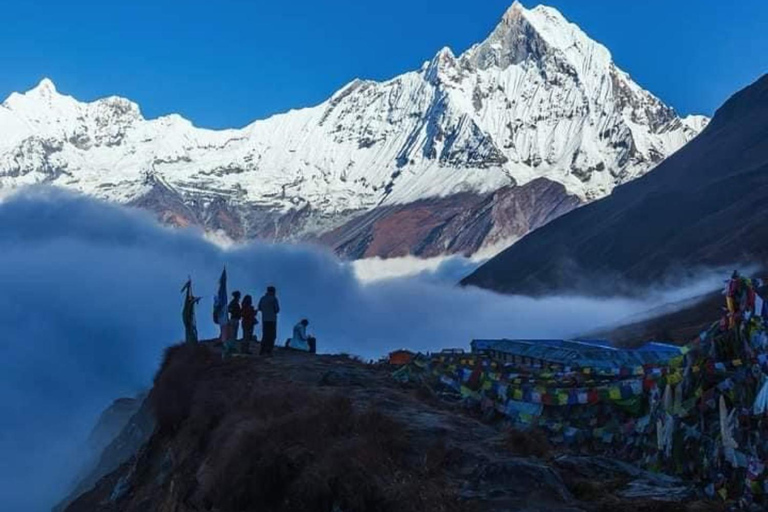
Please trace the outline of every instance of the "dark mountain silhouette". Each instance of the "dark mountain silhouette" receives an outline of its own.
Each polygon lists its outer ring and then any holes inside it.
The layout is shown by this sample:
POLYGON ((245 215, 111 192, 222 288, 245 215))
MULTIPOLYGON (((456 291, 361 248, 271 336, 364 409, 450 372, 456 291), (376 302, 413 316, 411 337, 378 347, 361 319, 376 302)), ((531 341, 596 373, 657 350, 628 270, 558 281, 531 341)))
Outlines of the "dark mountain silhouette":
POLYGON ((768 255, 768 79, 768 74, 728 100, 718 111, 710 125, 699 136, 644 177, 617 188, 612 195, 563 216, 527 236, 488 262, 461 282, 465 285, 474 285, 502 292, 539 295, 571 292, 605 295, 617 292, 629 293, 637 287, 691 273, 703 267, 756 263, 762 265, 768 255))

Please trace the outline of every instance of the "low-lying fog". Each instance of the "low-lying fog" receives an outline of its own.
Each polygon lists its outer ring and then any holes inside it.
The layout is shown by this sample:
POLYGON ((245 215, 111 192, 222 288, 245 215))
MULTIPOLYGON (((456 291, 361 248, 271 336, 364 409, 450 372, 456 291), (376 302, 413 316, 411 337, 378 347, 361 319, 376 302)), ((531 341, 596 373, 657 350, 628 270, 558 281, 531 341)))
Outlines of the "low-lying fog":
POLYGON ((261 243, 223 248, 195 231, 179 231, 160 226, 148 215, 53 190, 39 189, 16 194, 0 203, 0 359, 0 492, 3 510, 46 510, 66 494, 80 450, 99 413, 117 397, 131 396, 149 386, 165 347, 182 339, 180 286, 191 275, 196 294, 204 297, 197 314, 201 337, 211 337, 217 332, 211 321, 212 299, 222 267, 227 266, 231 288, 259 297, 268 284, 276 285, 283 309, 280 318, 278 342, 289 336, 292 325, 303 316, 309 318, 321 351, 350 353, 373 359, 399 347, 425 351, 449 347, 467 347, 473 337, 569 337, 638 313, 667 300, 679 300, 718 286, 721 275, 710 275, 681 291, 652 293, 644 300, 551 297, 539 299, 498 295, 477 289, 461 289, 452 285, 477 262, 450 258, 406 276, 362 282, 351 265, 339 261, 329 252, 317 248, 261 243))

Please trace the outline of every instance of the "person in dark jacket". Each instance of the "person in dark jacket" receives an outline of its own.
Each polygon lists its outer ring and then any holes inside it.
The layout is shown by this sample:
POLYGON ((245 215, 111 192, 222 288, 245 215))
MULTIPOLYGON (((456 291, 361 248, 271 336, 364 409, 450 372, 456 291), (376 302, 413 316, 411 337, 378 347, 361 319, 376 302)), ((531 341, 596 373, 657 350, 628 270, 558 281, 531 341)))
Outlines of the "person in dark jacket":
POLYGON ((240 302, 241 295, 239 291, 232 292, 232 298, 227 307, 228 319, 226 325, 226 329, 223 330, 226 334, 222 349, 222 359, 226 359, 235 354, 237 350, 236 345, 240 322, 242 316, 240 302))
POLYGON ((256 316, 257 314, 256 310, 253 305, 251 295, 247 295, 243 298, 241 311, 242 315, 243 343, 242 342, 241 352, 246 353, 250 353, 250 342, 253 341, 253 334, 255 326, 257 322, 256 316))
POLYGON ((229 319, 230 323, 229 339, 235 341, 238 337, 239 328, 242 317, 242 309, 240 303, 241 294, 238 290, 232 293, 232 299, 228 305, 229 319))
POLYGON ((280 310, 279 302, 276 294, 276 290, 274 286, 269 286, 265 295, 261 297, 258 305, 258 309, 261 313, 262 327, 262 339, 260 355, 271 355, 273 350, 277 334, 277 316, 280 310))

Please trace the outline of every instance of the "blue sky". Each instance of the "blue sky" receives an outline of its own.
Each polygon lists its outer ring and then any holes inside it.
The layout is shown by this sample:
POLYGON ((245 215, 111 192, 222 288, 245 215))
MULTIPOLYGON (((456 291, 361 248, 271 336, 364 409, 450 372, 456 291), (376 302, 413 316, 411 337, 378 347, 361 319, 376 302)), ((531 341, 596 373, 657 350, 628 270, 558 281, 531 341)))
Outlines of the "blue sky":
MULTIPOLYGON (((61 91, 86 101, 115 93, 135 100, 148 118, 176 111, 204 127, 234 127, 285 110, 319 103, 354 77, 384 79, 418 67, 445 45, 459 53, 490 32, 512 0, 389 0, 380 3, 361 0, 299 0, 280 2, 233 0, 135 0, 119 2, 26 0, 1 3, 3 24, 0 34, 0 98, 33 87, 43 76, 51 77, 61 91)), ((681 113, 712 113, 728 96, 768 71, 768 3, 763 0, 633 0, 551 0, 544 2, 557 8, 594 38, 610 48, 618 65, 681 113)))

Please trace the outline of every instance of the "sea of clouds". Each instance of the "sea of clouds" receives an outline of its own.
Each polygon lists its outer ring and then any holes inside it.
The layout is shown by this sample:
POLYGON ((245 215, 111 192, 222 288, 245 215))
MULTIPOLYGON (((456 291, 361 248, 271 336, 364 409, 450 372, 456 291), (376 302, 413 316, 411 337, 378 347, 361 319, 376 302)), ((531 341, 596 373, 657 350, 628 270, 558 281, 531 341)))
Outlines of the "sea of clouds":
POLYGON ((47 510, 65 495, 82 457, 82 447, 100 412, 119 396, 133 396, 149 386, 166 347, 183 339, 180 288, 191 275, 195 293, 203 297, 197 316, 201 338, 213 337, 217 331, 211 320, 212 300, 222 268, 227 267, 231 291, 235 289, 259 297, 267 285, 276 285, 282 305, 278 341, 285 339, 296 321, 305 316, 311 320, 310 330, 318 337, 320 351, 349 353, 372 359, 398 348, 426 351, 449 347, 468 347, 470 339, 489 337, 570 337, 639 313, 668 299, 680 300, 717 286, 720 275, 710 275, 668 296, 658 291, 641 300, 568 297, 530 298, 498 295, 484 290, 456 287, 454 283, 477 263, 453 258, 407 276, 360 280, 354 267, 317 247, 260 243, 225 248, 193 230, 174 230, 158 225, 149 215, 56 190, 41 188, 20 192, 0 202, 0 459, 0 509, 19 511, 47 510))

